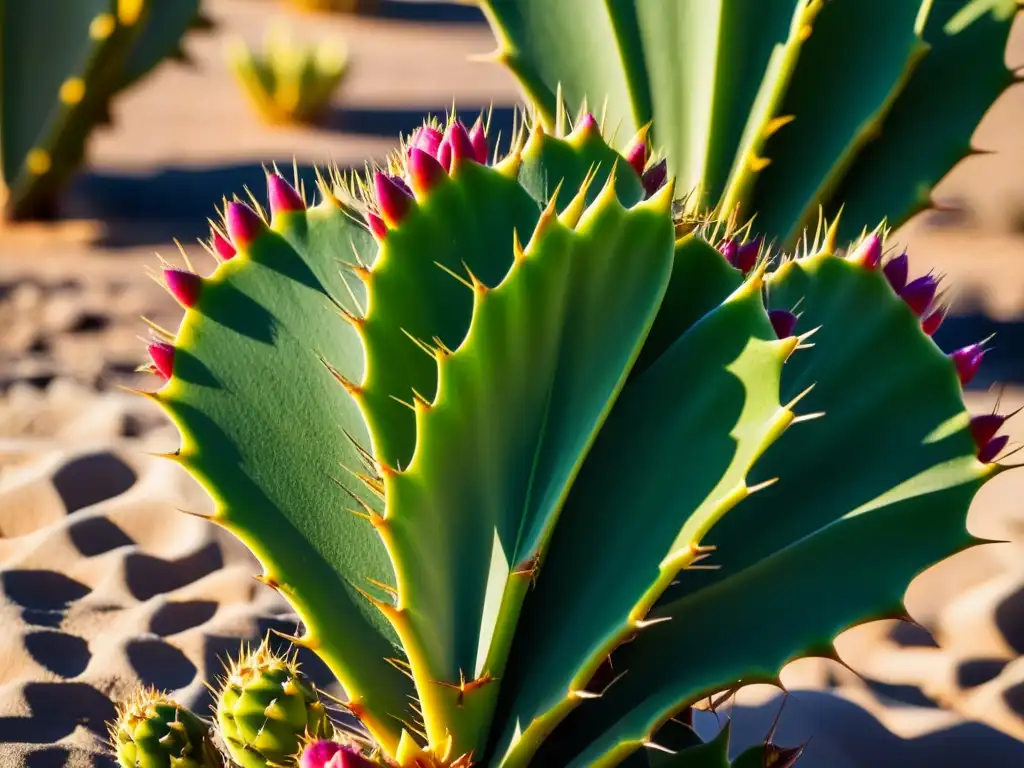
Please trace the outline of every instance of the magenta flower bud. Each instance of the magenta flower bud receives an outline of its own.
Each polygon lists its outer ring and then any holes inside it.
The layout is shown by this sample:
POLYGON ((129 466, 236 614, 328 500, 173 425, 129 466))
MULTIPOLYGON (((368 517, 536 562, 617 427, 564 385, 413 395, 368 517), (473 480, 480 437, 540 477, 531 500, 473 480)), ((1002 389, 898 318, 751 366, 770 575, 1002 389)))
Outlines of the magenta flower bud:
POLYGON ((366 212, 366 218, 368 227, 372 235, 379 241, 385 237, 388 231, 388 227, 381 217, 371 212, 366 212))
POLYGON ((723 255, 730 265, 734 265, 734 264, 739 247, 737 240, 729 239, 720 244, 718 249, 723 255))
POLYGON ((440 145, 443 139, 442 132, 430 126, 424 125, 417 129, 409 140, 408 149, 416 148, 437 159, 440 145))
POLYGON ((930 274, 913 280, 899 292, 900 296, 916 315, 921 316, 929 307, 934 299, 939 282, 930 274))
POLYGON ((449 126, 445 139, 451 148, 451 152, 452 162, 456 161, 469 160, 476 162, 476 150, 464 125, 461 121, 457 120, 452 122, 449 126))
POLYGON ((426 152, 414 147, 410 149, 407 164, 408 172, 412 187, 416 194, 422 197, 442 179, 447 173, 438 160, 426 152))
POLYGON ((270 174, 267 178, 269 203, 272 214, 277 215, 305 210, 305 204, 298 192, 284 178, 277 174, 270 174))
POLYGON ((1006 417, 994 413, 977 415, 971 417, 969 426, 970 432, 979 451, 983 449, 995 436, 998 431, 1006 421, 1006 417))
POLYGON ((413 204, 413 199, 410 191, 403 181, 378 171, 374 175, 374 183, 376 196, 381 216, 388 226, 393 228, 399 224, 409 212, 413 204))
POLYGON ((647 129, 645 128, 639 131, 627 147, 624 153, 625 158, 629 164, 639 176, 643 176, 644 169, 649 158, 647 142, 647 129))
POLYGON ((988 464, 993 462, 1006 446, 1009 440, 1009 436, 1003 435, 992 439, 979 451, 978 460, 982 463, 988 464))
POLYGON ((224 260, 228 260, 236 255, 236 249, 230 242, 217 231, 213 229, 212 236, 212 246, 217 254, 224 260))
POLYGON ((443 138, 439 146, 437 157, 442 166, 446 172, 450 172, 452 165, 452 147, 450 142, 447 138, 443 138))
POLYGON ((372 763, 362 755, 359 751, 352 747, 346 746, 342 746, 331 758, 327 763, 324 768, 376 768, 376 764, 372 763))
POLYGON ((299 768, 326 768, 327 764, 342 747, 339 743, 327 740, 320 740, 308 744, 303 751, 300 757, 299 764, 299 768))
POLYGON ((869 269, 877 267, 881 260, 882 252, 882 240, 875 232, 867 236, 858 246, 855 250, 847 255, 847 259, 852 262, 860 264, 869 269))
POLYGON ((198 300, 203 280, 197 274, 187 271, 174 268, 168 268, 163 271, 166 284, 171 293, 180 304, 186 308, 192 308, 198 300))
POLYGON ((663 159, 643 173, 642 180, 647 199, 652 196, 665 185, 667 178, 667 159, 663 159))
POLYGON ((933 336, 941 325, 945 317, 945 312, 941 309, 936 309, 923 319, 921 326, 926 335, 933 336))
POLYGON ((257 213, 250 207, 240 202, 232 202, 227 204, 226 215, 226 222, 227 230, 233 244, 237 247, 245 247, 258 238, 264 229, 264 223, 257 213))
POLYGON ((976 375, 986 351, 981 344, 972 344, 957 350, 948 355, 953 362, 958 376, 962 386, 966 386, 976 375))
POLYGON ((148 345, 148 352, 155 368, 157 373, 164 379, 169 379, 172 375, 175 352, 175 348, 170 344, 163 342, 154 342, 148 345))
POLYGON ((475 153, 475 157, 478 163, 483 164, 488 164, 490 150, 482 119, 478 118, 469 135, 475 153))
POLYGON ((909 263, 906 250, 897 257, 890 259, 883 268, 883 272, 888 281, 896 293, 901 292, 907 284, 909 263))
POLYGON ((797 318, 795 314, 786 310, 777 310, 768 311, 768 317, 777 336, 781 339, 793 336, 797 318))

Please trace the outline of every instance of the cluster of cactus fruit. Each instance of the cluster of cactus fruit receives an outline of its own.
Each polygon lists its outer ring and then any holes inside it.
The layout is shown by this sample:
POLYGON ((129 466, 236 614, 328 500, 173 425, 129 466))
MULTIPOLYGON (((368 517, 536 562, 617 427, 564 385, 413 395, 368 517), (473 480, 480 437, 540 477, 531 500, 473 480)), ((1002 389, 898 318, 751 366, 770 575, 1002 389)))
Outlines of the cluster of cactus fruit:
MULTIPOLYGON (((795 657, 836 655, 831 640, 858 622, 905 615, 903 592, 918 572, 980 541, 966 530, 967 511, 979 487, 1004 470, 1004 415, 969 415, 961 394, 986 355, 984 342, 945 355, 931 338, 944 316, 936 276, 911 276, 906 252, 889 252, 883 225, 839 250, 837 220, 825 221, 790 254, 776 252, 746 225, 686 211, 642 129, 620 155, 607 143, 599 120, 584 113, 554 134, 524 116, 504 153, 495 152, 485 122, 427 121, 369 176, 318 176, 319 203, 309 207, 302 185, 268 174, 269 214, 257 203, 229 202, 207 245, 218 263, 211 275, 168 266, 165 284, 187 312, 176 334, 156 326, 150 370, 166 381, 152 397, 182 432, 181 449, 167 456, 194 475, 217 501, 212 521, 244 540, 263 566, 262 580, 291 602, 306 631, 288 640, 319 655, 345 690, 344 715, 363 726, 358 738, 328 724, 320 698, 291 665, 263 649, 240 659, 220 690, 216 718, 228 755, 245 768, 381 766, 790 766, 802 750, 763 743, 731 757, 728 727, 706 744, 686 722, 690 707, 713 693, 776 678, 795 657)), ((183 750, 180 737, 159 744, 118 736, 123 766, 143 765, 140 748, 183 750)))
POLYGON ((227 55, 231 69, 258 114, 269 123, 311 123, 321 119, 329 105, 332 96, 348 72, 348 55, 344 46, 336 42, 324 42, 317 45, 302 45, 294 43, 288 30, 279 24, 268 28, 262 53, 253 52, 242 39, 234 39, 228 42, 227 55))
POLYGON ((188 28, 207 28, 211 23, 200 13, 199 0, 160 2, 153 0, 60 0, 56 2, 13 2, 0 4, 0 72, 4 73, 0 94, 0 201, 5 219, 49 218, 55 214, 58 195, 84 159, 88 137, 95 127, 110 122, 110 100, 143 77, 166 58, 185 58, 179 42, 188 28))

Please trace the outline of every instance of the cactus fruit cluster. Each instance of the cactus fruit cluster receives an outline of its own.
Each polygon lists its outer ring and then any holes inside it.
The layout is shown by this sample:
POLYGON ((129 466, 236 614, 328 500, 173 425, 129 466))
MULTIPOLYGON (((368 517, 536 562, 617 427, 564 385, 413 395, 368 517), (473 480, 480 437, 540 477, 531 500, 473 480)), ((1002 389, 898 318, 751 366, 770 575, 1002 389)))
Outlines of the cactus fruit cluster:
MULTIPOLYGON (((746 222, 688 208, 642 128, 620 153, 607 143, 608 127, 589 114, 557 115, 552 130, 525 116, 500 154, 484 120, 426 122, 368 175, 321 174, 313 206, 302 186, 268 174, 268 206, 228 202, 208 244, 218 264, 208 275, 168 265, 165 284, 186 311, 177 332, 154 327, 151 370, 163 383, 150 396, 179 427, 182 447, 168 457, 196 476, 217 503, 211 521, 242 539, 263 565, 261 580, 291 602, 305 630, 291 641, 319 655, 346 691, 345 709, 365 726, 369 749, 307 751, 338 768, 360 760, 403 768, 728 764, 728 733, 704 744, 686 722, 691 706, 715 692, 777 679, 780 668, 797 657, 835 655, 833 639, 851 625, 905 614, 903 594, 915 575, 953 553, 982 543, 965 529, 968 509, 979 488, 1007 468, 1002 414, 970 415, 961 392, 984 359, 985 343, 946 353, 930 337, 944 317, 938 278, 917 274, 882 225, 841 247, 838 220, 822 218, 793 251, 777 251, 746 222)), ((273 766, 298 743, 280 737, 316 720, 301 686, 278 700, 279 679, 262 671, 252 686, 229 684, 219 706, 228 746, 243 732, 243 713, 266 719, 258 752, 273 766)), ((735 766, 792 765, 801 752, 767 743, 733 758, 735 766)))
POLYGON ((333 734, 333 728, 325 707, 313 685, 301 675, 297 660, 272 653, 266 640, 259 647, 240 653, 225 675, 217 698, 216 715, 221 735, 232 758, 243 768, 263 768, 267 765, 282 765, 299 753, 306 739, 326 739, 333 734))
POLYGON ((153 689, 141 689, 119 708, 117 721, 110 728, 110 741, 120 765, 124 768, 222 768, 223 760, 213 742, 208 727, 200 718, 165 695, 153 689))
POLYGON ((183 58, 179 40, 188 28, 209 26, 199 10, 199 0, 57 0, 53 2, 7 2, 0 5, 0 206, 6 219, 51 218, 55 213, 58 195, 84 159, 90 133, 96 126, 109 122, 110 102, 115 96, 151 71, 160 61, 168 57, 183 58))
POLYGON ((895 227, 930 204, 929 192, 953 166, 972 151, 971 137, 983 114, 1015 78, 1005 67, 1004 52, 1018 0, 638 0, 471 0, 481 7, 499 40, 494 58, 510 68, 549 129, 562 98, 574 109, 588 103, 618 129, 622 141, 653 120, 653 140, 667 155, 670 172, 681 190, 698 190, 689 202, 698 208, 711 207, 724 217, 739 206, 743 219, 756 215, 760 231, 792 248, 805 229, 814 225, 820 204, 830 217, 844 207, 840 238, 853 237, 862 222, 886 219, 895 227))
POLYGON ((231 70, 259 115, 266 121, 272 123, 304 123, 315 122, 324 116, 332 96, 347 74, 349 65, 347 50, 342 43, 326 41, 316 45, 302 45, 294 42, 287 28, 281 25, 272 25, 267 29, 263 51, 254 53, 242 39, 234 39, 228 42, 227 55, 231 70))

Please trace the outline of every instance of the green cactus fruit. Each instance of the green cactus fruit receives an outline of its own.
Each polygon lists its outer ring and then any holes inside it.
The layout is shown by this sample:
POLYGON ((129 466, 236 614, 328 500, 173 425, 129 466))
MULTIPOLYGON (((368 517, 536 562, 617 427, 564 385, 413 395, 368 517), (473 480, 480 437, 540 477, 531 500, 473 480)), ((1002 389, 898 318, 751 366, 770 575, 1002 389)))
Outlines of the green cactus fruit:
POLYGON ((331 738, 333 727, 318 693, 312 683, 301 674, 297 660, 271 652, 266 639, 257 648, 244 650, 232 664, 222 682, 216 705, 217 721, 231 757, 244 768, 262 768, 279 765, 295 765, 307 739, 331 738))
POLYGON ((344 46, 336 42, 325 42, 315 46, 299 45, 293 42, 286 27, 274 23, 267 29, 263 52, 253 53, 242 39, 229 40, 226 48, 229 63, 233 72, 259 115, 270 123, 315 122, 323 116, 330 103, 331 97, 348 72, 348 55, 344 46))
POLYGON ((121 768, 222 768, 223 760, 213 743, 207 725, 197 716, 162 693, 150 688, 144 688, 135 692, 131 698, 118 708, 117 720, 109 725, 110 740, 121 768))
POLYGON ((725 218, 738 206, 742 219, 757 215, 758 228, 768 237, 793 246, 804 229, 814 224, 820 203, 830 217, 846 204, 840 238, 854 237, 861 222, 887 218, 894 227, 930 204, 929 191, 971 148, 971 137, 983 114, 1015 79, 1004 64, 1005 47, 1017 5, 1014 0, 792 0, 645 0, 478 0, 499 42, 494 58, 511 69, 549 129, 555 124, 561 98, 573 111, 587 105, 604 111, 623 142, 653 120, 653 143, 663 149, 680 192, 696 192, 689 201, 697 208, 712 207, 725 218))
MULTIPOLYGON (((486 121, 427 121, 369 176, 320 175, 318 205, 276 173, 268 174, 269 210, 228 202, 209 246, 221 261, 210 275, 167 268, 167 287, 187 311, 176 333, 156 328, 152 370, 167 381, 152 397, 182 432, 181 449, 170 457, 194 475, 216 500, 212 520, 243 540, 263 565, 262 579, 291 603, 306 629, 295 642, 316 652, 331 669, 386 762, 406 768, 632 765, 665 745, 664 726, 710 693, 775 677, 795 657, 834 654, 832 639, 858 622, 903 614, 903 592, 918 572, 979 541, 966 531, 966 514, 977 489, 1001 471, 1002 421, 971 419, 961 393, 986 354, 983 343, 945 354, 934 342, 937 280, 910 276, 907 256, 894 254, 882 228, 839 250, 836 221, 822 222, 794 253, 775 253, 746 224, 686 215, 670 180, 609 147, 599 121, 584 113, 554 132, 518 118, 507 156, 495 156, 486 121)), ((266 722, 262 693, 249 732, 266 722)))

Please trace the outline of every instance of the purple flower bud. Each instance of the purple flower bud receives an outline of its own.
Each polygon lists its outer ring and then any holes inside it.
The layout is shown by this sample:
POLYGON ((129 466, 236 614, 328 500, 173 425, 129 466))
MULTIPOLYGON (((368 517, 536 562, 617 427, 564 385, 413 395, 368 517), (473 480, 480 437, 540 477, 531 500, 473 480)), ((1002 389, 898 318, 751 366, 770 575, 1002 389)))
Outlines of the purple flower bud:
POLYGON ((895 292, 898 293, 903 290, 907 283, 909 264, 906 250, 900 255, 889 260, 883 268, 883 272, 885 276, 895 292))
POLYGON ((986 351, 980 343, 967 346, 948 354, 953 363, 962 386, 966 386, 976 375, 986 351))
POLYGON ((642 177, 648 158, 648 148, 646 140, 646 129, 637 134, 625 151, 625 157, 627 161, 637 174, 642 177))
POLYGON ((768 312, 769 319, 777 336, 781 339, 793 336, 793 334, 797 320, 796 315, 786 310, 780 310, 776 309, 768 312))
POLYGON ((443 139, 442 132, 430 126, 424 125, 417 129, 412 135, 408 143, 408 149, 417 148, 431 156, 437 158, 440 145, 443 139))
POLYGON ((487 164, 489 157, 489 146, 482 119, 478 118, 469 134, 470 140, 474 148, 476 160, 481 164, 487 164))
POLYGON ((945 318, 945 313, 941 308, 933 311, 923 319, 921 326, 925 334, 929 336, 933 336, 940 326, 945 318))
POLYGON ((378 241, 383 240, 389 230, 381 217, 371 212, 366 212, 366 218, 369 230, 378 241))
POLYGON ((476 150, 464 125, 461 121, 457 120, 450 124, 444 140, 451 146, 451 151, 452 161, 470 160, 476 163, 476 150))
POLYGON ((988 464, 993 462, 1006 446, 1009 440, 1009 436, 1003 435, 992 439, 979 451, 978 460, 982 463, 988 464))
POLYGON ((164 276, 166 284, 171 293, 180 304, 187 308, 193 307, 198 300, 202 284, 202 278, 195 273, 175 268, 164 269, 164 276))
POLYGON ((1006 417, 999 414, 992 413, 977 415, 971 417, 969 426, 970 432, 978 450, 982 450, 995 436, 998 431, 1006 421, 1006 417))
POLYGON ((284 178, 276 174, 270 174, 267 179, 269 204, 272 214, 277 215, 284 213, 296 212, 305 210, 305 203, 297 192, 284 178))
POLYGON ((228 260, 236 255, 236 250, 234 246, 215 229, 212 233, 212 238, 211 242, 212 246, 218 255, 224 260, 228 260))
POLYGON ((908 284, 899 292, 900 296, 916 315, 921 316, 929 307, 934 299, 939 282, 930 274, 916 279, 908 284))
POLYGON ((645 191, 646 199, 652 196, 664 186, 667 180, 667 159, 663 159, 643 173, 642 180, 645 191))
POLYGON ((157 373, 164 379, 169 379, 172 375, 175 352, 175 348, 170 344, 163 342, 155 342, 148 345, 148 351, 157 373))
POLYGON ((264 225, 258 214, 249 206, 239 202, 231 202, 227 206, 225 219, 228 233, 235 247, 244 247, 254 241, 264 230, 264 225))
POLYGON ((320 740, 311 743, 306 746, 301 755, 299 762, 299 768, 325 768, 330 760, 342 749, 342 745, 332 741, 326 740, 320 740))
POLYGON ((407 164, 409 176, 413 188, 418 195, 423 196, 439 182, 447 174, 439 161, 429 154, 415 147, 410 149, 407 164))
POLYGON ((858 246, 856 249, 847 255, 847 259, 852 262, 860 264, 869 269, 875 268, 880 262, 882 254, 882 240, 877 234, 873 233, 867 236, 858 246))
POLYGON ((761 237, 757 237, 747 243, 738 245, 734 258, 731 262, 733 266, 743 272, 744 276, 749 273, 755 265, 760 251, 761 241, 761 237))

